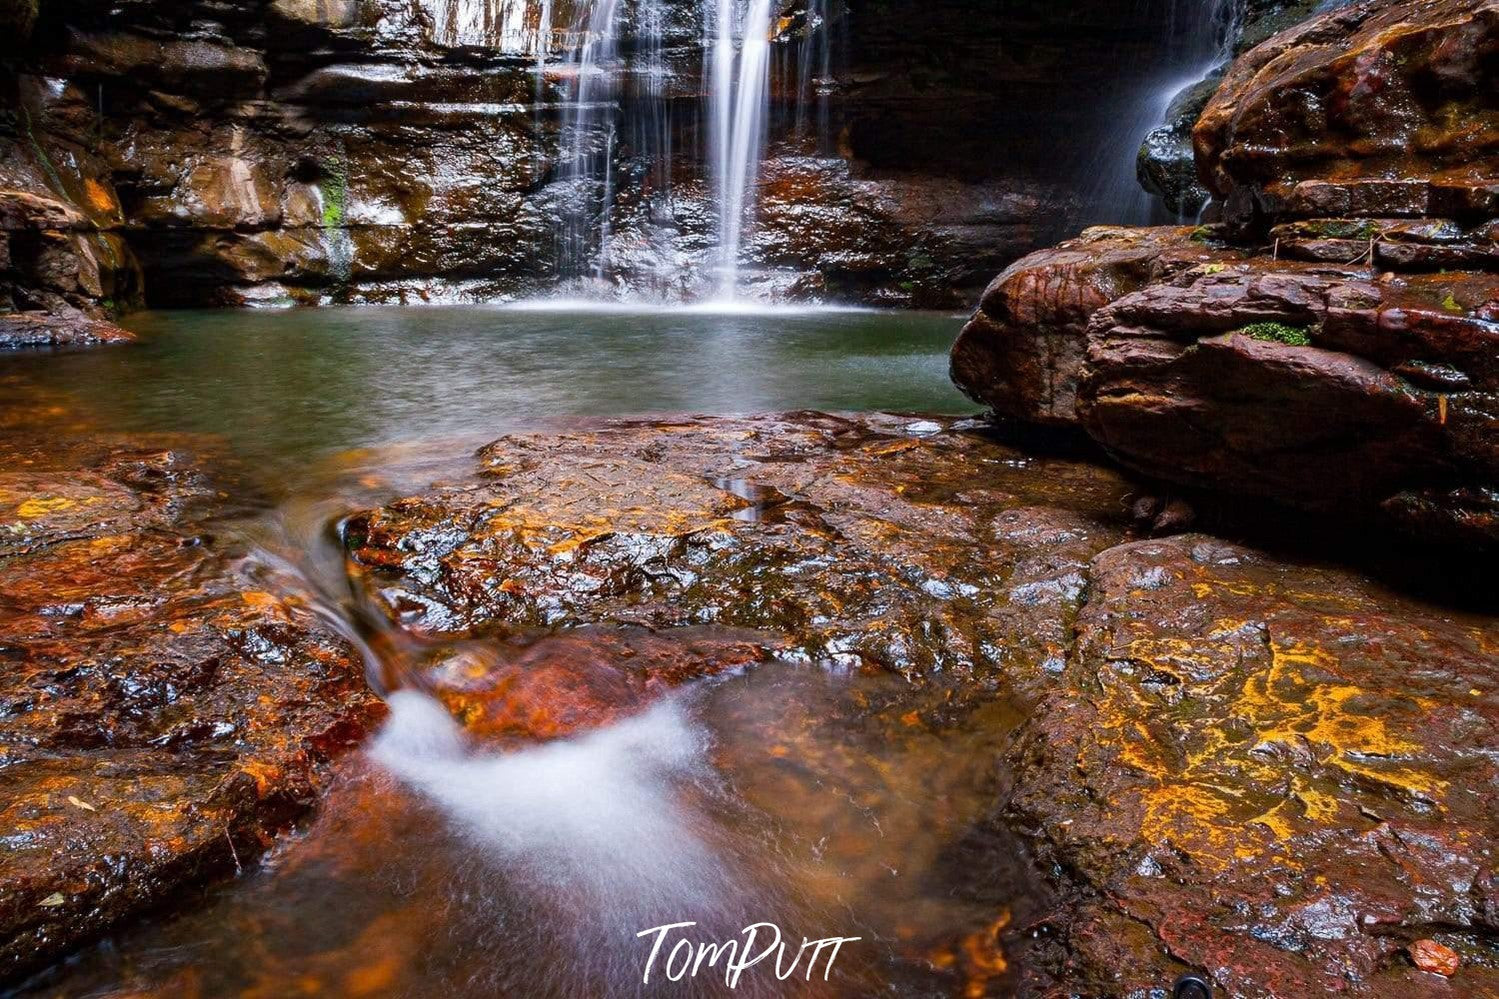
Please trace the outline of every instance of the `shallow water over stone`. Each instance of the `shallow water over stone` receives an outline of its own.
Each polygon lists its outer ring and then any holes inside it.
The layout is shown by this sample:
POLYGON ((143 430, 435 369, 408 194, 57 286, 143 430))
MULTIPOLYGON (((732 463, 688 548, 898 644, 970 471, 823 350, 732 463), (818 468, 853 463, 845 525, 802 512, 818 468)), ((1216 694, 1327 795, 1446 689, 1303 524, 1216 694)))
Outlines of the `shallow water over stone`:
MULTIPOLYGON (((1040 903, 1022 848, 998 823, 1002 756, 1021 714, 1007 698, 965 690, 958 678, 918 690, 882 669, 776 661, 785 638, 733 629, 580 628, 430 639, 397 627, 353 594, 335 527, 354 510, 469 473, 474 446, 501 433, 597 414, 797 408, 965 410, 944 377, 950 317, 849 312, 760 314, 585 312, 547 309, 328 310, 316 313, 165 313, 135 317, 144 342, 123 352, 5 358, 9 394, 20 463, 45 462, 43 440, 104 435, 149 441, 169 427, 179 445, 206 449, 236 499, 212 513, 213 547, 233 552, 266 605, 330 627, 364 653, 377 690, 405 686, 377 738, 339 763, 313 820, 253 866, 246 837, 225 835, 226 857, 248 874, 216 889, 177 889, 171 913, 117 935, 30 983, 26 992, 59 995, 608 995, 724 993, 721 969, 673 984, 664 978, 666 954, 679 937, 725 942, 755 922, 775 922, 791 940, 853 936, 830 975, 796 973, 806 995, 921 994, 999 988, 1013 973, 1003 934, 1040 903), (700 924, 669 939, 648 988, 639 984, 651 943, 637 932, 686 919, 700 924)), ((10 484, 58 499, 37 530, 78 531, 87 497, 63 509, 72 470, 10 484)), ((779 517, 789 496, 725 478, 736 523, 779 517)), ((767 963, 745 974, 737 994, 788 994, 767 963)), ((101 802, 85 775, 74 797, 101 802)), ((103 808, 130 808, 130 785, 103 808)), ((76 601, 95 601, 87 578, 76 601)))
POLYGON ((766 663, 680 695, 632 719, 575 740, 502 754, 477 743, 423 776, 412 772, 411 732, 383 734, 372 757, 351 759, 307 832, 276 849, 261 872, 204 896, 196 911, 97 948, 35 991, 55 995, 305 995, 747 996, 986 995, 1012 979, 1000 935, 1039 909, 1019 847, 994 822, 999 758, 1019 716, 1002 701, 955 711, 942 693, 916 697, 890 677, 766 663), (797 973, 779 982, 767 962, 746 971, 732 994, 725 988, 723 963, 675 983, 664 976, 667 951, 680 939, 722 942, 759 921, 774 922, 792 939, 851 936, 826 981, 821 960, 809 983, 805 956, 797 973), (646 985, 641 984, 652 942, 637 931, 688 919, 699 925, 671 933, 646 985), (378 763, 394 757, 399 778, 378 763))
POLYGON ((861 311, 756 311, 576 309, 544 302, 532 307, 359 308, 262 312, 160 312, 133 315, 129 323, 146 341, 128 350, 0 360, 8 372, 77 400, 97 425, 121 431, 186 431, 223 435, 236 455, 255 464, 263 482, 300 474, 310 460, 346 449, 463 437, 478 445, 506 430, 558 417, 669 412, 744 413, 797 408, 969 412, 974 408, 948 382, 946 351, 960 321, 946 314, 861 311))

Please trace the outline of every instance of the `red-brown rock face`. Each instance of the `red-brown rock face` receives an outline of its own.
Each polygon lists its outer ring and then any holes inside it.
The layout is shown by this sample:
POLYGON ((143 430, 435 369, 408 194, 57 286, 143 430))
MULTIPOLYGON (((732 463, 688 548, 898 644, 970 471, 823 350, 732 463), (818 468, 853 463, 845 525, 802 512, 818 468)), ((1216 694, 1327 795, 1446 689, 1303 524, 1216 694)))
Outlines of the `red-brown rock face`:
POLYGON ((1247 223, 1257 209, 1277 217, 1377 216, 1492 216, 1499 212, 1499 88, 1495 66, 1499 51, 1499 5, 1492 0, 1413 0, 1366 3, 1335 11, 1274 37, 1238 60, 1205 110, 1193 134, 1200 174, 1215 194, 1228 200, 1230 219, 1247 223))
POLYGON ((1499 46, 1499 4, 1473 0, 1357 4, 1273 37, 1235 63, 1196 129, 1199 168, 1227 203, 1229 224, 1194 230, 1102 230, 1024 259, 999 276, 953 350, 953 380, 1004 416, 1045 424, 1079 424, 1117 458, 1157 478, 1314 508, 1378 514, 1418 534, 1485 546, 1499 541, 1499 469, 1494 442, 1499 424, 1499 252, 1496 247, 1499 123, 1493 65, 1499 46))
POLYGON ((951 370, 953 381, 975 401, 992 406, 997 413, 1016 419, 1056 425, 1075 424, 1077 378, 1086 348, 1085 332, 1095 312, 1109 303, 1152 282, 1226 259, 1235 259, 1242 255, 1198 240, 1191 228, 1126 229, 1102 227, 1088 230, 1078 238, 1028 256, 1001 273, 987 288, 979 307, 952 349, 951 370))

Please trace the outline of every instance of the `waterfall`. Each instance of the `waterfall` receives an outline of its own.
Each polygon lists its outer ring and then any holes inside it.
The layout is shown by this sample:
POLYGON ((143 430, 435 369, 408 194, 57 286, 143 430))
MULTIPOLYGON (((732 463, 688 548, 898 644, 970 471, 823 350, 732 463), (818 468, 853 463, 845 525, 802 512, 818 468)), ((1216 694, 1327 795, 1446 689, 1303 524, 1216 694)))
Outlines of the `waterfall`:
POLYGON ((1163 30, 1172 43, 1162 58, 1160 71, 1148 73, 1141 87, 1124 95, 1124 102, 1113 110, 1109 127, 1102 138, 1097 177, 1089 201, 1096 221, 1117 224, 1143 225, 1152 223, 1161 209, 1156 199, 1142 188, 1137 178, 1137 159, 1142 142, 1158 126, 1164 123, 1173 100, 1185 90, 1211 76, 1231 60, 1244 13, 1245 0, 1166 0, 1168 18, 1163 30))
MULTIPOLYGON (((576 41, 565 61, 565 74, 571 78, 557 173, 565 203, 559 243, 559 269, 564 279, 588 278, 601 283, 609 278, 616 173, 646 164, 652 175, 651 192, 669 202, 673 132, 667 92, 670 72, 662 55, 668 8, 663 0, 593 0, 583 8, 573 33, 576 41), (630 148, 627 158, 616 148, 623 142, 630 148)), ((752 220, 769 116, 772 27, 776 0, 702 0, 700 11, 704 60, 705 115, 708 137, 707 174, 715 204, 717 226, 711 286, 718 298, 731 299, 738 293, 740 253, 752 220)))
MULTIPOLYGON (((741 293, 740 259, 752 228, 770 117, 773 37, 792 23, 777 24, 781 0, 697 0, 695 26, 702 55, 702 91, 672 86, 675 63, 667 59, 666 39, 687 9, 669 0, 420 0, 430 19, 434 41, 447 46, 482 46, 535 59, 538 134, 548 113, 558 114, 559 136, 548 189, 556 219, 556 271, 564 283, 584 285, 584 294, 618 294, 605 286, 627 272, 639 283, 729 301, 741 293), (706 137, 697 147, 711 204, 687 223, 691 237, 683 242, 672 210, 673 158, 678 135, 706 137), (546 112, 549 83, 560 83, 564 90, 561 111, 546 112), (691 105, 697 117, 673 118, 682 105, 691 105), (627 241, 616 258, 616 232, 627 241)), ((815 90, 818 146, 826 146, 827 114, 824 85, 831 61, 826 31, 834 0, 806 0, 801 47, 778 46, 795 60, 795 136, 808 135, 815 90)), ((545 170, 547 158, 538 153, 537 167, 545 170)), ((683 52, 680 27, 673 40, 683 52)))
POLYGON ((739 254, 748 213, 753 210, 753 197, 758 178, 768 117, 772 0, 748 0, 747 4, 733 0, 719 0, 716 15, 717 28, 710 55, 713 90, 711 134, 714 151, 714 183, 719 209, 720 296, 731 300, 737 292, 739 254))
POLYGON ((422 0, 422 5, 431 19, 433 27, 433 40, 444 46, 486 48, 506 53, 527 54, 538 50, 544 52, 550 32, 550 14, 551 0, 542 0, 543 18, 539 20, 533 15, 537 0, 422 0))

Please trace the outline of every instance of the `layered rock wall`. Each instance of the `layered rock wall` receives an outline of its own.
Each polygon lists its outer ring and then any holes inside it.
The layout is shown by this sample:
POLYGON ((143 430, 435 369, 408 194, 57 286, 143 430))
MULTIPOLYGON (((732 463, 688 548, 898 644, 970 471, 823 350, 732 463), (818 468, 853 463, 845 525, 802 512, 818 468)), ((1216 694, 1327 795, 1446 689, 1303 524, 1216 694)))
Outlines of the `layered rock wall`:
POLYGON ((1303 507, 1373 515, 1429 537, 1488 546, 1499 540, 1499 384, 1494 377, 1499 348, 1499 186, 1494 130, 1499 8, 1492 0, 1385 0, 1343 7, 1267 40, 1235 63, 1195 129, 1199 171, 1226 206, 1226 223, 1197 229, 1099 230, 1019 262, 997 277, 953 351, 953 377, 969 394, 1012 419, 1079 426, 1125 463, 1164 480, 1273 499, 1303 507))
MULTIPOLYGON (((573 50, 586 3, 554 2, 551 33, 542 32, 540 0, 276 0, 234 5, 143 1, 23 5, 4 15, 27 42, 1 53, 0 179, 9 256, 0 262, 0 292, 7 308, 101 315, 138 306, 502 299, 551 287, 568 268, 559 242, 573 195, 559 168, 573 50)), ((778 24, 768 154, 758 213, 743 260, 749 283, 770 296, 949 307, 968 303, 995 269, 1089 221, 1107 220, 1110 208, 1089 200, 1098 151, 1118 115, 1098 94, 1134 95, 1172 45, 1172 0, 1135 5, 935 2, 850 0, 825 6, 829 27, 809 51, 805 5, 788 1, 778 24)), ((609 285, 681 295, 713 265, 717 215, 708 181, 701 6, 693 0, 624 5, 623 52, 640 52, 651 13, 663 81, 628 74, 615 112, 584 145, 603 150, 612 120, 610 245, 602 275, 609 285), (637 134, 642 124, 665 132, 666 161, 637 134), (653 86, 663 107, 641 107, 653 86)))

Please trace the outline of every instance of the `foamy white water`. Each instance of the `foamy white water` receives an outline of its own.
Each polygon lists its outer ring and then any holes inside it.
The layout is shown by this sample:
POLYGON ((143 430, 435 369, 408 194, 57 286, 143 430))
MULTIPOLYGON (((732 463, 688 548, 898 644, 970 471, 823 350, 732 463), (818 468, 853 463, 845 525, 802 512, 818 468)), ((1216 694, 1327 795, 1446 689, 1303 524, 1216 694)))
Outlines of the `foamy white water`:
POLYGON ((441 704, 423 693, 400 690, 389 697, 390 718, 371 746, 372 759, 438 807, 458 831, 499 860, 522 881, 585 897, 595 906, 622 915, 710 908, 727 880, 722 864, 699 835, 677 793, 683 784, 705 774, 706 737, 673 701, 665 701, 640 715, 587 735, 502 755, 470 746, 458 724, 441 704))

